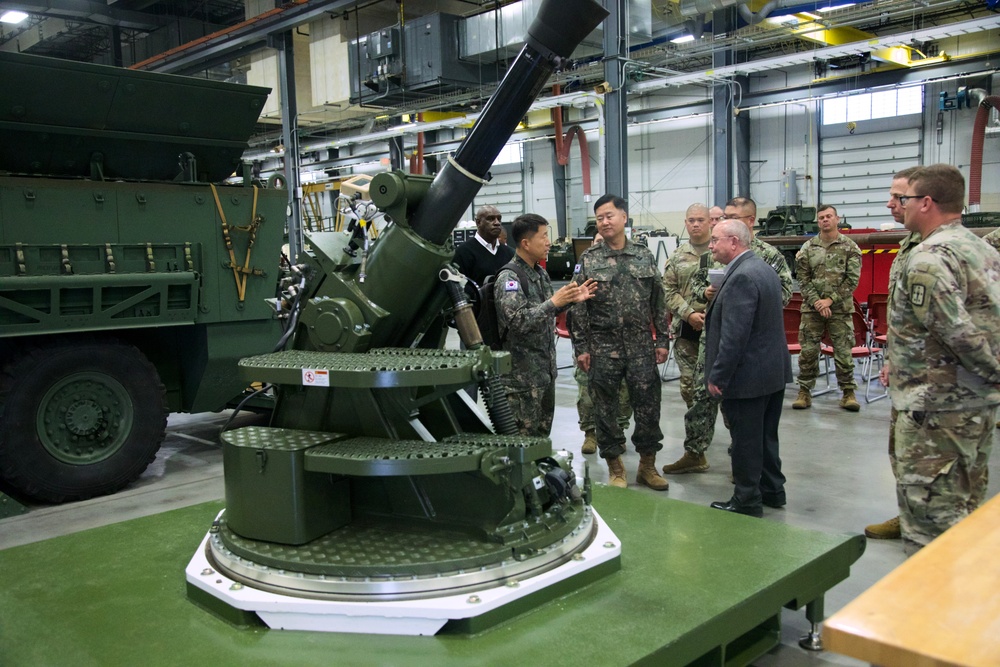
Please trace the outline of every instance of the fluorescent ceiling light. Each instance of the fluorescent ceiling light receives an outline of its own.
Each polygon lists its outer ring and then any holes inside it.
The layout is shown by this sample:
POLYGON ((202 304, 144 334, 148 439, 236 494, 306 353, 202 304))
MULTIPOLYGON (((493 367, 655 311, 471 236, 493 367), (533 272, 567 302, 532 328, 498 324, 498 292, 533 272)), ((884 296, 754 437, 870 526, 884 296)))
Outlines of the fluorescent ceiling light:
POLYGON ((20 11, 11 10, 0 15, 0 23, 17 24, 28 18, 28 14, 20 11))
POLYGON ((775 16, 767 17, 766 21, 777 24, 796 24, 800 22, 797 16, 791 15, 781 15, 779 16, 775 16))
POLYGON ((799 12, 799 16, 803 16, 813 20, 818 20, 820 17, 810 12, 799 12))
POLYGON ((817 12, 823 12, 823 13, 837 10, 842 9, 853 6, 857 3, 843 3, 845 4, 833 5, 821 8, 817 8, 817 12))
POLYGON ((687 43, 695 41, 695 37, 692 35, 685 35, 680 37, 669 40, 675 44, 680 44, 687 43))

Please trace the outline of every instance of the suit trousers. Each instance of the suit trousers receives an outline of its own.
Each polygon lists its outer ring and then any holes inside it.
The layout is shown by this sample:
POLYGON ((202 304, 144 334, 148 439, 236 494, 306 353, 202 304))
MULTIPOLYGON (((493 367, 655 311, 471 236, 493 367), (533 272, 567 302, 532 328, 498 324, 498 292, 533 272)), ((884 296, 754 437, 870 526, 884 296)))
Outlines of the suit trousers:
POLYGON ((745 399, 723 399, 722 410, 730 421, 732 441, 732 468, 735 485, 734 496, 742 506, 759 506, 765 497, 771 502, 783 502, 785 498, 784 484, 785 478, 781 471, 779 452, 778 430, 785 390, 783 389, 768 395, 745 399))

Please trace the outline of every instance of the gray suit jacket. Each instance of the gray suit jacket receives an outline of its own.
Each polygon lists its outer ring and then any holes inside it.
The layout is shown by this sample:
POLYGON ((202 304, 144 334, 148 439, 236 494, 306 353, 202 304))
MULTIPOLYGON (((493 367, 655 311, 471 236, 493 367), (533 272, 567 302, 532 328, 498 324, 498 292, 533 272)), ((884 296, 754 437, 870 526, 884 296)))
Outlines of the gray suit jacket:
POLYGON ((740 256, 732 264, 715 298, 710 302, 706 314, 706 380, 723 390, 722 399, 754 398, 775 393, 792 381, 791 364, 784 332, 782 295, 780 280, 773 268, 750 251, 740 256))

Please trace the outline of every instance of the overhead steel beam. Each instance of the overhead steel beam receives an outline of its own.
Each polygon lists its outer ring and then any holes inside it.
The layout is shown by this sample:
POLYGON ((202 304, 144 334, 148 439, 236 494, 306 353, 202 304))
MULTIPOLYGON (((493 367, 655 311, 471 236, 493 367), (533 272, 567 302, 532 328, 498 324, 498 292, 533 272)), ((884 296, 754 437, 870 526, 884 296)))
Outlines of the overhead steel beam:
POLYGON ((266 46, 268 36, 281 34, 325 14, 342 12, 351 9, 360 4, 360 0, 294 0, 289 4, 269 11, 238 24, 203 37, 136 64, 131 68, 164 73, 189 74, 203 70, 213 65, 266 46))

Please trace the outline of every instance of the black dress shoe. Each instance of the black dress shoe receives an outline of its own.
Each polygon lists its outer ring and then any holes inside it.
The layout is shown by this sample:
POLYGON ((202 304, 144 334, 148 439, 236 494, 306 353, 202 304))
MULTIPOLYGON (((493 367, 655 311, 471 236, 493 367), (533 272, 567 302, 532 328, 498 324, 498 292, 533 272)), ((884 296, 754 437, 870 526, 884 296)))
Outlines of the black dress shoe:
POLYGON ((718 501, 711 503, 710 507, 730 512, 742 514, 759 518, 763 516, 763 510, 761 505, 743 505, 734 497, 727 501, 718 501))
POLYGON ((786 499, 784 495, 764 495, 762 499, 763 505, 773 508, 780 508, 786 505, 786 499))

